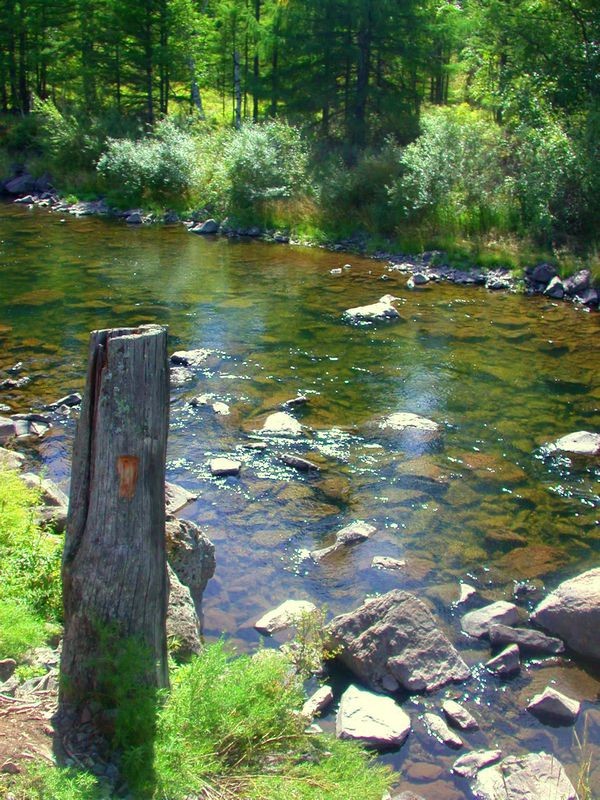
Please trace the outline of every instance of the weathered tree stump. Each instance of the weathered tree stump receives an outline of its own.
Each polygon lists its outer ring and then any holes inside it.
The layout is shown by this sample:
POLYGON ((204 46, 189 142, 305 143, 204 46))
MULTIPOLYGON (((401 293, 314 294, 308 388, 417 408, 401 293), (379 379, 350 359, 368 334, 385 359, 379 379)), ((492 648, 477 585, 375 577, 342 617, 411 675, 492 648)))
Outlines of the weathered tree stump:
POLYGON ((115 677, 106 650, 107 638, 139 643, 140 663, 144 664, 140 680, 150 687, 164 687, 168 684, 166 634, 166 617, 168 596, 165 545, 165 515, 164 488, 169 399, 169 379, 166 328, 150 325, 137 328, 93 331, 91 335, 87 383, 74 444, 70 498, 62 572, 65 626, 61 665, 61 710, 72 714, 106 692, 106 683, 115 677))

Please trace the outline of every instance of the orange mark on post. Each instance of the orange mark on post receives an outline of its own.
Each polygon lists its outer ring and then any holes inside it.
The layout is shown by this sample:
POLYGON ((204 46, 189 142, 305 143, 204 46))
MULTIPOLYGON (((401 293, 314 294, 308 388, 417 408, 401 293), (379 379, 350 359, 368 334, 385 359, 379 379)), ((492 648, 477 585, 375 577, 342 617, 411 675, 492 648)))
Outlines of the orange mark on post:
POLYGON ((119 497, 130 500, 134 497, 138 476, 138 472, 139 458, 135 456, 126 455, 117 457, 117 471, 119 479, 119 497))

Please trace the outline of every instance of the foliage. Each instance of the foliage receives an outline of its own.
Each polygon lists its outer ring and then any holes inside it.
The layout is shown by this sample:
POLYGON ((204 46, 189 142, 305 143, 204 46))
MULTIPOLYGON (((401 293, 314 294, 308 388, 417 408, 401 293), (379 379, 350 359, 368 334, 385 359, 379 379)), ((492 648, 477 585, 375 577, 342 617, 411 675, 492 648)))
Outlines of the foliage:
POLYGON ((8 800, 9 796, 15 800, 108 800, 109 794, 107 790, 101 788, 97 780, 93 775, 70 768, 62 768, 44 763, 36 763, 15 780, 5 777, 4 781, 0 782, 0 798, 8 800))
POLYGON ((62 614, 60 578, 61 540, 52 534, 42 530, 35 521, 34 508, 39 498, 37 491, 26 487, 15 472, 0 470, 0 655, 18 657, 26 650, 42 643, 48 634, 46 621, 59 622, 62 614))
POLYGON ((276 651, 262 650, 254 657, 234 657, 222 643, 207 648, 196 660, 178 670, 173 681, 172 691, 159 715, 155 750, 156 796, 179 800, 194 792, 206 791, 211 797, 211 787, 240 798, 346 798, 350 800, 378 800, 388 784, 388 770, 369 766, 365 755, 360 749, 346 743, 337 743, 329 737, 315 737, 304 734, 305 723, 297 713, 303 699, 299 680, 286 658, 276 651))
POLYGON ((158 123, 148 137, 136 141, 126 138, 109 140, 105 151, 99 159, 97 169, 109 187, 116 191, 127 202, 141 202, 150 199, 165 203, 179 204, 192 188, 196 173, 196 159, 195 144, 192 137, 166 118, 158 123))

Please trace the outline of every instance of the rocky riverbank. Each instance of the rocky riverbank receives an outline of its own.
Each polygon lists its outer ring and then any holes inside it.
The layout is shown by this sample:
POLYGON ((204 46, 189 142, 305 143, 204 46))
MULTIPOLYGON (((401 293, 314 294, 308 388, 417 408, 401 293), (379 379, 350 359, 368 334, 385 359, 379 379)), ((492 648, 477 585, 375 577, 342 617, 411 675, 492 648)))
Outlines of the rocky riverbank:
MULTIPOLYGON (((386 272, 381 275, 382 280, 390 277, 390 273, 398 272, 406 275, 408 289, 421 289, 438 282, 447 282, 463 286, 482 286, 491 291, 520 291, 530 295, 542 295, 554 300, 570 302, 586 310, 597 310, 600 304, 600 290, 593 283, 590 270, 583 269, 566 278, 561 278, 556 267, 550 263, 541 263, 527 267, 522 278, 517 276, 508 268, 483 269, 476 267, 461 270, 445 262, 445 254, 437 251, 413 255, 378 251, 371 256, 374 260, 387 262, 386 272)), ((161 215, 147 212, 140 208, 122 210, 110 207, 104 199, 68 203, 53 188, 49 175, 36 179, 25 173, 13 177, 0 184, 0 192, 16 203, 79 217, 90 216, 101 216, 119 219, 129 226, 156 224, 183 225, 189 233, 204 236, 225 236, 229 238, 258 239, 271 243, 312 245, 310 241, 296 240, 285 231, 262 229, 258 226, 239 226, 226 219, 221 221, 199 214, 184 219, 174 212, 167 212, 161 215)), ((364 253, 367 241, 364 237, 358 237, 330 243, 327 247, 336 252, 353 251, 364 253)))

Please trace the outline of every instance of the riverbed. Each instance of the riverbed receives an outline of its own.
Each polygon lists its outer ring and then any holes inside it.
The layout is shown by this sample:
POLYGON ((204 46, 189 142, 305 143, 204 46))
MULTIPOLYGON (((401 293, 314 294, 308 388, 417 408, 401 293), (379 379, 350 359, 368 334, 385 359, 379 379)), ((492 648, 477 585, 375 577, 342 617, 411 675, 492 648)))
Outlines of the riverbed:
MULTIPOLYGON (((553 440, 576 429, 600 430, 599 316, 555 300, 439 284, 408 290, 405 277, 372 260, 316 249, 196 236, 179 226, 128 226, 113 220, 73 217, 11 205, 0 206, 0 371, 21 362, 27 385, 0 393, 13 412, 37 410, 67 393, 83 389, 90 329, 151 323, 168 325, 171 351, 206 347, 211 355, 186 384, 172 389, 167 478, 199 495, 180 514, 199 523, 217 547, 217 569, 203 600, 205 638, 210 642, 223 634, 241 651, 253 651, 261 638, 252 627, 258 617, 287 598, 310 599, 334 614, 354 608, 368 595, 403 587, 427 599, 474 672, 472 681, 429 697, 409 696, 403 704, 413 719, 413 732, 400 751, 381 757, 403 773, 397 786, 415 790, 430 800, 456 800, 469 795, 464 782, 448 772, 456 753, 429 737, 419 716, 448 696, 464 698, 480 720, 481 730, 464 738, 470 748, 499 747, 505 755, 544 750, 558 756, 575 782, 586 752, 591 758, 590 784, 600 792, 600 672, 571 658, 527 660, 519 676, 504 683, 481 668, 490 649, 460 633, 459 583, 475 585, 481 602, 513 598, 514 588, 528 582, 519 602, 524 610, 532 607, 541 590, 600 563, 599 462, 573 462, 546 447, 553 440), (526 701, 550 682, 584 704, 576 727, 549 727, 525 711, 526 701), (442 439, 436 445, 382 436, 377 421, 398 410, 420 414, 442 425, 442 439), (303 425, 303 435, 290 439, 266 436, 267 450, 247 450, 268 415, 299 394, 308 400, 292 412, 303 425), (337 530, 359 518, 377 527, 368 540, 319 565, 306 558, 306 552, 331 543, 337 530), (373 302, 386 292, 398 296, 399 321, 351 326, 342 316, 345 309, 373 302), (242 460, 240 477, 212 478, 207 462, 218 454, 242 460), (298 454, 319 464, 320 472, 301 473, 280 460, 283 453, 298 454), (191 406, 188 400, 204 393, 229 406, 229 414, 216 414, 207 406, 191 406), (391 572, 370 567, 375 555, 406 560, 403 570, 391 572)), ((57 415, 52 430, 30 454, 47 475, 67 489, 74 418, 57 415)), ((335 673, 336 687, 343 688, 347 675, 335 673)))

